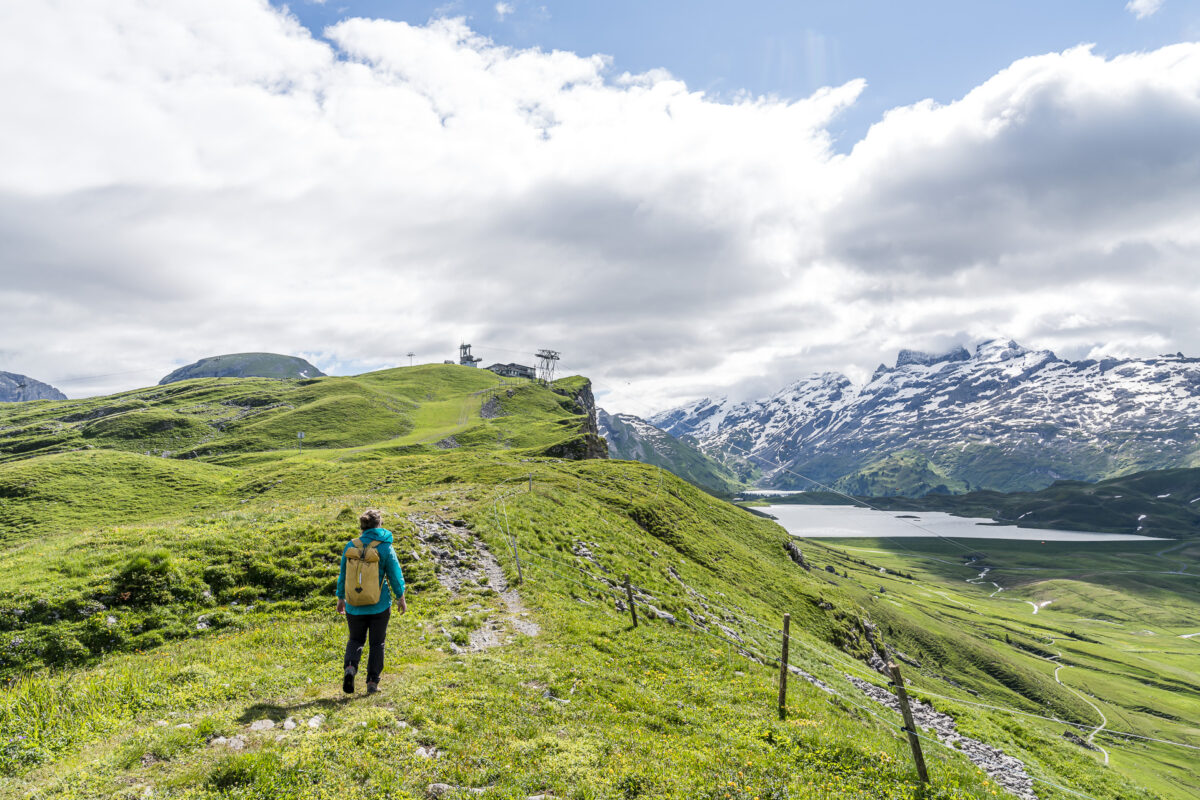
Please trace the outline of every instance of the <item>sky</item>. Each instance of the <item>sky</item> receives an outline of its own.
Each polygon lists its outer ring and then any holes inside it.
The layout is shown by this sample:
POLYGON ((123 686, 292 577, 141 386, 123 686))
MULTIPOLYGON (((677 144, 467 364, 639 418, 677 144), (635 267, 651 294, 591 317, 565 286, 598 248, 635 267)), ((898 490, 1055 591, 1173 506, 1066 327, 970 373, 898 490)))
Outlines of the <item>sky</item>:
POLYGON ((1200 353, 1200 62, 1200 5, 1182 0, 974 3, 384 2, 268 4, 265 0, 49 0, 0 8, 0 368, 53 383, 73 397, 150 385, 176 367, 210 355, 257 350, 301 355, 332 375, 453 357, 464 340, 485 360, 530 363, 537 347, 562 351, 560 371, 589 375, 607 409, 646 415, 703 395, 760 396, 812 372, 839 371, 860 382, 903 347, 938 351, 1002 336, 1070 358, 1200 353))

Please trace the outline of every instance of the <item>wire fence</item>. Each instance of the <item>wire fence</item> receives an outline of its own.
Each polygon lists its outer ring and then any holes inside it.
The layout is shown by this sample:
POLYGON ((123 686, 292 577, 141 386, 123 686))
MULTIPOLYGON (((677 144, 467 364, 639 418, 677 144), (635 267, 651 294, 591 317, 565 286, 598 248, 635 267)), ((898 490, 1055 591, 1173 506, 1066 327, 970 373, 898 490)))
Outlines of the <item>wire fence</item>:
MULTIPOLYGON (((640 607, 644 615, 657 616, 658 609, 636 597, 631 598, 591 572, 586 566, 536 552, 530 549, 520 549, 507 514, 507 499, 523 493, 520 489, 497 493, 495 498, 497 526, 513 548, 514 557, 519 558, 518 553, 536 562, 536 569, 579 587, 587 592, 609 595, 618 605, 632 600, 635 608, 640 607)), ((765 652, 761 643, 732 637, 671 615, 669 620, 677 626, 711 638, 729 647, 731 651, 766 666, 779 667, 785 665, 782 660, 765 652)), ((950 697, 915 685, 911 689, 920 695, 1006 714, 1017 715, 1087 730, 1095 727, 1012 708, 950 697)), ((833 661, 828 654, 801 640, 789 636, 788 641, 805 649, 822 669, 854 672, 879 682, 881 675, 851 659, 833 661)), ((889 727, 901 731, 906 727, 882 715, 879 711, 821 679, 820 688, 889 727)), ((754 627, 771 634, 770 645, 777 646, 783 643, 782 631, 749 617, 746 613, 736 614, 721 604, 705 599, 726 614, 726 621, 735 620, 744 628, 754 627)), ((1200 748, 1191 744, 1106 728, 1098 733, 1195 750, 1200 748)), ((1093 799, 1088 795, 1029 772, 1031 780, 1075 796, 1093 799)), ((585 480, 617 495, 624 494, 632 499, 633 491, 625 493, 612 486, 591 481, 575 472, 576 485, 585 480)), ((602 564, 595 553, 588 558, 575 554, 578 558, 609 574, 617 574, 613 569, 602 564)), ((529 480, 531 492, 534 470, 525 475, 503 481, 498 486, 529 480)), ((920 733, 921 738, 960 754, 956 748, 920 733)), ((651 499, 656 499, 662 491, 662 475, 659 467, 659 480, 651 499)), ((691 588, 678 579, 685 589, 691 588)))

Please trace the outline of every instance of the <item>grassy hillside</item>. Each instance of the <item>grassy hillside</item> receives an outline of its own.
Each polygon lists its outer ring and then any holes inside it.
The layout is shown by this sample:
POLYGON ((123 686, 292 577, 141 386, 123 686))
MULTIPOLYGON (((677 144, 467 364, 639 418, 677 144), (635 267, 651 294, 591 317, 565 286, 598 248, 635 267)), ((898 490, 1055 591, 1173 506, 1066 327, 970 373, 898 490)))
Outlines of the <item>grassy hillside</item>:
POLYGON ((306 378, 321 377, 325 374, 302 358, 270 353, 239 353, 204 358, 196 362, 176 369, 159 381, 159 386, 188 379, 229 377, 238 378, 252 377, 273 378, 306 378))
POLYGON ((914 451, 899 451, 838 480, 835 485, 835 489, 857 496, 899 496, 919 497, 929 494, 959 494, 967 488, 965 484, 941 471, 924 454, 914 451))
MULTIPOLYGON (((484 797, 991 798, 1004 792, 956 749, 926 743, 933 784, 919 788, 895 713, 867 699, 847 675, 885 685, 863 665, 882 636, 923 661, 911 674, 949 696, 992 700, 1086 724, 1092 707, 1047 675, 1054 670, 996 634, 1002 624, 1033 646, 1042 629, 1028 621, 979 615, 977 627, 958 624, 945 607, 977 602, 953 558, 926 569, 897 557, 805 544, 807 570, 788 553, 781 528, 645 464, 568 458, 581 438, 580 379, 554 386, 498 386, 494 375, 439 365, 300 384, 228 380, 186 383, 105 398, 15 409, 5 420, 15 443, 53 434, 64 450, 83 437, 75 425, 136 412, 192 416, 214 437, 182 458, 143 455, 135 446, 24 456, 14 448, 0 469, 5 533, 0 546, 0 673, 9 682, 0 697, 0 795, 19 797, 426 797, 433 783, 482 789, 484 797), (383 508, 410 586, 411 614, 393 619, 382 695, 342 697, 339 678, 344 626, 331 607, 338 553, 364 506, 383 508), (791 662, 823 681, 828 691, 793 675, 785 721, 775 710, 779 619, 792 614, 791 662), (320 448, 297 450, 254 427, 303 409, 320 448), (406 425, 397 431, 328 411, 343 400, 389 410, 406 425), (642 624, 632 629, 619 585, 626 572, 633 578, 642 624), (903 592, 908 610, 894 611, 890 596, 903 592)), ((957 713, 961 729, 1025 761, 1031 774, 1097 797, 1184 797, 1169 779, 1148 784, 1144 761, 1101 767, 1097 755, 1061 738, 1062 725, 932 699, 957 713)), ((1200 718, 1186 703, 1174 728, 1200 718)), ((1038 782, 1039 797, 1071 796, 1038 782)))

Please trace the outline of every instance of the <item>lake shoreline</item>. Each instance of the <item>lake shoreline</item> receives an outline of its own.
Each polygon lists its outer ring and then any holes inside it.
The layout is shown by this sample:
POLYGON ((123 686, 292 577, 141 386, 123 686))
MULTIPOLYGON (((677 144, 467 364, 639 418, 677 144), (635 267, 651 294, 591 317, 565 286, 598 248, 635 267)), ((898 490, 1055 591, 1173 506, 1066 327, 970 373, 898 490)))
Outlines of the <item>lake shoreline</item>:
POLYGON ((932 538, 1080 542, 1142 542, 1171 541, 1164 538, 1127 534, 1030 528, 1004 524, 988 519, 955 516, 944 512, 905 513, 901 514, 846 505, 815 505, 779 504, 757 507, 755 511, 768 515, 795 537, 819 539, 868 538, 878 539, 899 538, 932 538))

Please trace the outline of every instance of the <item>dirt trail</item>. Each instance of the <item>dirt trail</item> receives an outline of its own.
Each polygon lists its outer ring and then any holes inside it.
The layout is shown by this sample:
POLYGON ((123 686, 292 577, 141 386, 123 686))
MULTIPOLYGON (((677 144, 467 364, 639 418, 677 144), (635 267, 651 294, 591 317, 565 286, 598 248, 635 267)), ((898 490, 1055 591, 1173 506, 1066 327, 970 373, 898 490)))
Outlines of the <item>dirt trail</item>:
MULTIPOLYGON (((1102 722, 1090 732, 1086 739, 1087 744, 1093 747, 1103 755, 1105 765, 1109 764, 1109 752, 1094 742, 1095 736, 1105 728, 1108 721, 1102 710, 1086 696, 1081 692, 1061 681, 1059 677, 1059 671, 1070 666, 1061 663, 1062 654, 1060 649, 1054 657, 1039 657, 1050 662, 1057 664, 1054 673, 1054 677, 1057 683, 1077 696, 1095 710, 1102 722)), ((1051 638, 1052 644, 1055 639, 1051 638)))
POLYGON ((470 652, 478 652, 507 643, 517 633, 536 637, 540 632, 539 626, 531 620, 517 590, 509 586, 499 563, 484 543, 463 525, 409 515, 408 519, 415 527, 418 537, 427 553, 439 566, 437 576, 441 585, 453 594, 462 595, 468 587, 487 586, 495 591, 503 607, 503 613, 490 619, 469 634, 469 643, 465 649, 470 652))

